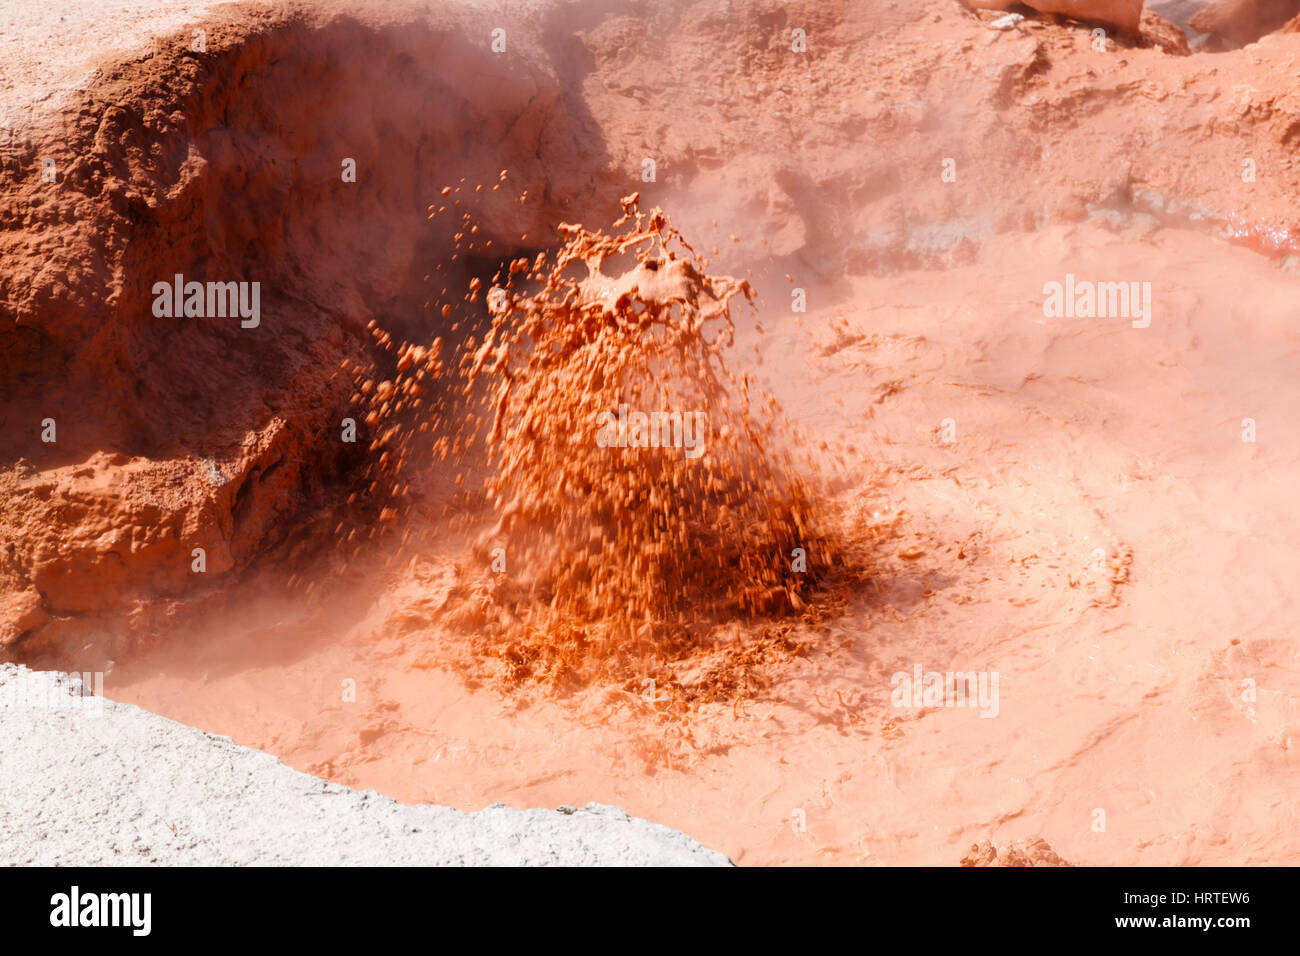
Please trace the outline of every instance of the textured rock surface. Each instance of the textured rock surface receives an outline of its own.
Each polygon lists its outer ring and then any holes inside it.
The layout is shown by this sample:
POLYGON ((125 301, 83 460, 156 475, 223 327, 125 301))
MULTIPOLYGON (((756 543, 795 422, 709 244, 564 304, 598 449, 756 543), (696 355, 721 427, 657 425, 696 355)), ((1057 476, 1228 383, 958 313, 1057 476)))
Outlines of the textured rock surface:
POLYGON ((78 697, 79 681, 57 673, 0 664, 0 865, 715 865, 728 865, 727 858, 668 828, 631 817, 617 808, 592 804, 584 808, 517 810, 498 805, 471 814, 437 806, 405 806, 374 792, 353 790, 291 770, 273 757, 130 706, 98 698, 78 697))
POLYGON ((1281 29, 1300 12, 1300 0, 1213 0, 1190 19, 1192 29, 1208 34, 1231 47, 1250 43, 1269 33, 1281 29))
POLYGON ((1042 837, 1037 837, 1021 841, 1013 841, 999 848, 990 841, 982 841, 972 846, 968 855, 961 860, 961 867, 1006 867, 1067 866, 1072 865, 1060 857, 1042 837))
MULTIPOLYGON (((1105 24, 1133 33, 1137 33, 1144 0, 1023 0, 1024 4, 1040 12, 1065 16, 1082 21, 1105 24)), ((968 0, 970 6, 985 9, 1006 9, 1018 4, 1022 0, 968 0)))

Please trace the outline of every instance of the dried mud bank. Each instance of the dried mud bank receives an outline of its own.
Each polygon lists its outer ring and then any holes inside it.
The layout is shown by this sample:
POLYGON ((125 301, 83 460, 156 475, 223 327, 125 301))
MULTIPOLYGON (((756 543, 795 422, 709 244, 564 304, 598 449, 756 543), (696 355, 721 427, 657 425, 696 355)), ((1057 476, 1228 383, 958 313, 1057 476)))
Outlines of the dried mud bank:
POLYGON ((6 436, 2 643, 35 655, 103 631, 108 658, 125 653, 119 635, 148 636, 184 603, 199 602, 281 539, 306 510, 346 486, 349 447, 336 439, 353 384, 338 372, 340 358, 368 363, 366 325, 379 317, 392 330, 426 322, 424 275, 450 252, 424 230, 424 205, 452 170, 458 177, 498 171, 503 157, 535 186, 531 205, 485 201, 477 211, 482 230, 506 254, 522 235, 578 211, 600 183, 600 141, 577 103, 566 102, 557 68, 565 43, 548 55, 520 38, 516 56, 504 66, 467 34, 482 22, 452 17, 371 24, 291 7, 275 11, 229 7, 206 17, 206 54, 190 51, 188 30, 111 69, 42 127, 21 128, 4 157, 7 206, 0 368, 6 436), (157 282, 259 283, 259 314, 159 317, 154 286, 157 282), (55 165, 55 183, 31 179, 49 158, 55 165), (194 574, 194 548, 205 551, 206 573, 194 574), (347 160, 357 163, 356 183, 342 180, 347 160))

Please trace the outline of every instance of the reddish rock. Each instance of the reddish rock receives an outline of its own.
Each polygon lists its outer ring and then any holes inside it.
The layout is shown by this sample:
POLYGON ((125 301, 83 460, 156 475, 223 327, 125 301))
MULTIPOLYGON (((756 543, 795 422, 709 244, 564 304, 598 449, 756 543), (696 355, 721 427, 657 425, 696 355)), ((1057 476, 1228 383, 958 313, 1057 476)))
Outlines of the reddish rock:
POLYGON ((1000 849, 988 840, 972 845, 970 852, 959 862, 962 867, 1033 867, 1044 866, 1067 867, 1074 865, 1061 858, 1043 838, 1037 837, 1028 840, 1011 842, 1000 849))
POLYGON ((1169 54, 1183 56, 1190 55, 1190 50, 1184 30, 1152 11, 1143 11, 1141 21, 1141 34, 1143 41, 1149 45, 1163 50, 1169 54))
POLYGON ((49 617, 44 610, 39 592, 32 588, 22 591, 11 593, 6 597, 0 596, 0 647, 6 647, 12 644, 30 630, 47 622, 49 617))
POLYGON ((1267 34, 1283 28, 1300 13, 1300 0, 1212 0, 1207 6, 1191 18, 1190 25, 1195 30, 1209 34, 1226 46, 1241 46, 1255 41, 1267 34))
MULTIPOLYGON (((1138 34, 1144 0, 1022 0, 1024 5, 1043 13, 1065 16, 1079 21, 1109 25, 1130 34, 1138 34)), ((978 9, 1004 10, 1020 4, 1021 0, 967 0, 969 6, 978 9)))

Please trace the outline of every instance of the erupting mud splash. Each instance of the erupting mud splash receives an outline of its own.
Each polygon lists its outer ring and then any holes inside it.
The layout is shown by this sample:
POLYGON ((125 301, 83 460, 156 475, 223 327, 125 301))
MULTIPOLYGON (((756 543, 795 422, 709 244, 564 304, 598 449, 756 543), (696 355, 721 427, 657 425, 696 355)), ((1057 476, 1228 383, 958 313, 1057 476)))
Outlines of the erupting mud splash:
POLYGON ((549 267, 545 253, 504 266, 486 298, 495 315, 481 345, 471 336, 461 353, 467 399, 485 385, 491 417, 472 420, 475 433, 464 445, 483 440, 492 474, 485 486, 499 519, 479 545, 495 570, 472 615, 494 617, 509 637, 513 676, 532 676, 538 667, 551 679, 595 666, 621 677, 649 657, 673 656, 699 643, 722 620, 806 612, 836 569, 845 567, 845 550, 784 443, 779 404, 727 368, 726 353, 734 345, 733 300, 753 298, 748 282, 705 274, 705 264, 658 208, 642 214, 635 194, 626 198, 612 234, 561 223, 564 244, 549 267), (531 295, 519 291, 524 282, 541 284, 531 295))
MULTIPOLYGON (((458 569, 462 581, 443 606, 446 621, 473 634, 476 656, 504 664, 503 682, 537 681, 559 686, 605 678, 621 681, 715 645, 718 626, 733 621, 821 618, 854 565, 840 524, 815 493, 815 467, 791 457, 799 439, 786 428, 779 403, 726 363, 736 338, 731 306, 738 299, 754 303, 747 281, 707 275, 707 266, 658 207, 645 214, 632 194, 610 233, 564 222, 557 227, 564 244, 550 261, 544 253, 503 263, 485 297, 481 279, 469 281, 468 303, 484 298, 493 318, 481 341, 471 334, 459 345, 458 379, 448 388, 440 337, 429 345, 395 344, 390 334, 372 325, 375 342, 396 359, 391 378, 377 382, 374 368, 344 364, 356 379, 355 407, 371 435, 361 491, 379 521, 353 530, 335 529, 353 557, 362 546, 356 534, 401 527, 404 557, 422 550, 406 525, 427 444, 464 490, 451 509, 478 531, 473 561, 458 569), (480 522, 485 498, 496 517, 489 529, 480 522)), ((466 224, 456 236, 461 251, 474 249, 474 228, 466 224)), ((733 673, 721 681, 729 688, 748 679, 733 673)))

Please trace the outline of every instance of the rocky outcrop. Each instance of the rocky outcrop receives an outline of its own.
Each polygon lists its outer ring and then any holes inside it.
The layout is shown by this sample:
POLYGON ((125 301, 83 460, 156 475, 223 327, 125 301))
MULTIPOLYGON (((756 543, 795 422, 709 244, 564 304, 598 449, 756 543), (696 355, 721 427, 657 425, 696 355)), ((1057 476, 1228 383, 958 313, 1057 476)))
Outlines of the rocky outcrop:
POLYGON ((1185 31, 1159 14, 1144 9, 1141 19, 1141 34, 1144 41, 1150 45, 1173 55, 1186 56, 1191 54, 1185 31))
POLYGON ((475 212, 484 239, 505 255, 597 193, 604 165, 600 137, 575 105, 564 41, 518 40, 506 71, 485 42, 490 26, 479 14, 447 10, 406 21, 399 12, 365 26, 322 5, 306 12, 287 4, 272 12, 231 7, 207 20, 203 50, 192 49, 189 33, 160 37, 126 69, 108 70, 49 121, 31 125, 0 145, 5 199, 0 219, 0 420, 5 438, 0 467, 0 650, 36 658, 63 645, 71 632, 113 644, 150 633, 184 603, 193 604, 285 538, 317 505, 350 492, 347 476, 370 438, 362 421, 356 444, 340 440, 354 382, 338 366, 380 364, 368 323, 427 341, 440 331, 423 278, 437 267, 446 285, 464 284, 472 265, 450 261, 449 239, 426 227, 425 205, 449 179, 496 176, 505 164, 534 187, 528 205, 502 191, 483 198, 475 212), (250 321, 222 309, 195 315, 161 314, 156 284, 189 281, 257 284, 261 313, 250 321))
POLYGON ((1281 29, 1300 12, 1300 0, 1213 0, 1190 19, 1192 29, 1211 35, 1221 48, 1240 46, 1256 41, 1267 34, 1281 29))

